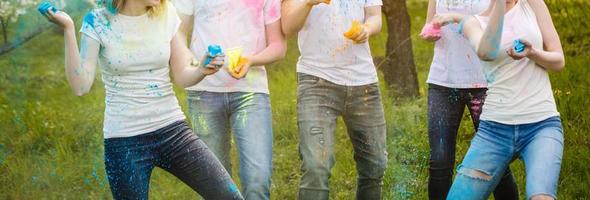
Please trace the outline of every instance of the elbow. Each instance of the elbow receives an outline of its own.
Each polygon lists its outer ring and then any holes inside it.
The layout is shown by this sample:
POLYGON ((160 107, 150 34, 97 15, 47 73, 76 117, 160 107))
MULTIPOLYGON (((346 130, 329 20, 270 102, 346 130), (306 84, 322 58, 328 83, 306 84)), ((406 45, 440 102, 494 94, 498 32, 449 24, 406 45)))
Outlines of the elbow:
POLYGON ((487 51, 483 50, 478 50, 477 53, 478 57, 483 61, 490 62, 490 61, 494 61, 498 56, 498 50, 487 51))
POLYGON ((174 79, 174 81, 173 81, 175 85, 179 86, 183 88, 187 88, 191 86, 193 86, 185 82, 177 80, 178 79, 174 79))
POLYGON ((494 56, 486 53, 482 53, 478 52, 478 54, 477 54, 480 60, 488 62, 493 61, 498 57, 496 56, 494 56))
POLYGON ((89 93, 89 90, 87 89, 81 89, 73 91, 74 95, 78 97, 81 97, 89 93))
POLYGON ((564 59, 563 59, 553 67, 552 71, 555 72, 560 72, 564 70, 565 68, 565 64, 566 64, 564 59))
POLYGON ((383 28, 382 24, 379 24, 375 29, 375 33, 372 35, 376 35, 382 32, 382 26, 383 28))
POLYGON ((285 58, 287 53, 287 45, 286 41, 285 41, 281 43, 279 49, 280 49, 279 53, 279 57, 278 60, 281 60, 285 58))
POLYGON ((281 26, 282 32, 286 39, 287 38, 288 38, 295 35, 303 28, 303 24, 299 25, 295 24, 294 22, 290 22, 285 16, 282 20, 281 18, 281 26))
POLYGON ((283 23, 282 26, 282 32, 286 39, 287 38, 288 38, 294 35, 295 33, 296 35, 296 30, 295 32, 294 28, 288 26, 283 23))
POLYGON ((269 46, 275 53, 273 57, 272 62, 275 62, 281 60, 285 58, 287 53, 287 45, 286 40, 282 39, 284 40, 274 42, 274 43, 269 46))

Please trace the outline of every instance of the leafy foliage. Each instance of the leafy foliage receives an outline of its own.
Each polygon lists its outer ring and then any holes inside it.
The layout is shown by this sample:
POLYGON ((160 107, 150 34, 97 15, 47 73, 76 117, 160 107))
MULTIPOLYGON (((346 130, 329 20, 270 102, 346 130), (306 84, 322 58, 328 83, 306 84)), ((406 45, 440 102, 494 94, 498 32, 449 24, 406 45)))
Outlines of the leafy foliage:
POLYGON ((590 1, 586 0, 545 0, 550 10, 556 27, 559 33, 566 53, 573 56, 582 55, 588 55, 590 50, 590 14, 589 10, 590 5, 590 1))

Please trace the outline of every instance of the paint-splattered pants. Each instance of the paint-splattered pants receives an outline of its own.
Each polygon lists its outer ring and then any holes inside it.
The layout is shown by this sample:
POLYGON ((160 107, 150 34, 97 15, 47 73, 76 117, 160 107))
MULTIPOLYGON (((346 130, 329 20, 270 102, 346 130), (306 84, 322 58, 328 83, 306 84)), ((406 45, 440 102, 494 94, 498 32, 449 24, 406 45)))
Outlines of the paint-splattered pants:
POLYGON ((189 112, 195 132, 200 136, 222 163, 229 172, 231 168, 230 148, 232 141, 232 132, 235 139, 235 144, 237 145, 239 161, 239 175, 242 188, 242 193, 245 199, 257 200, 270 198, 270 190, 272 167, 272 117, 269 95, 260 93, 246 93, 242 92, 222 93, 199 91, 188 91, 189 112))
MULTIPOLYGON (((429 165, 429 180, 428 185, 429 199, 434 200, 439 200, 446 199, 447 195, 452 183, 453 171, 455 163, 455 153, 457 133, 462 120, 465 107, 469 110, 474 127, 477 131, 479 124, 479 119, 485 99, 487 89, 483 88, 463 89, 449 88, 437 85, 430 84, 428 92, 428 128, 430 152, 429 165)), ((511 171, 508 169, 493 193, 496 199, 508 200, 513 199, 518 199, 518 189, 511 171)))
POLYGON ((482 121, 480 126, 463 161, 457 169, 457 175, 449 193, 448 199, 455 200, 483 200, 488 199, 492 189, 500 180, 507 166, 517 157, 524 161, 526 176, 526 191, 528 199, 536 195, 548 195, 556 199, 558 182, 563 151, 563 132, 560 117, 552 117, 545 120, 530 124, 510 125, 489 121, 482 121))
POLYGON ((181 180, 206 199, 225 199, 229 200, 238 199, 243 199, 236 186, 222 165, 202 141, 192 132, 184 121, 179 121, 153 132, 137 136, 121 138, 111 138, 105 139, 105 159, 106 171, 114 199, 148 199, 149 183, 152 170, 157 166, 169 172, 181 180))
POLYGON ((337 118, 341 116, 346 124, 349 136, 353 145, 358 175, 357 198, 365 200, 381 199, 382 182, 387 163, 386 131, 383 107, 378 85, 374 84, 351 87, 338 85, 317 77, 299 73, 298 78, 298 93, 297 102, 298 124, 300 139, 299 149, 302 160, 302 176, 299 191, 299 200, 324 200, 329 198, 329 179, 331 175, 331 170, 335 162, 334 149, 337 118))

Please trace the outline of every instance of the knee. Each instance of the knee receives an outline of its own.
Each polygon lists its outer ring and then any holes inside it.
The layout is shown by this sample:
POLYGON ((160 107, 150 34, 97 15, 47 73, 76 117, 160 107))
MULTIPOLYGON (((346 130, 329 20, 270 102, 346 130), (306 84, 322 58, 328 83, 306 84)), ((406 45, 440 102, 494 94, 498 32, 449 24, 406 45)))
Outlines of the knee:
POLYGON ((443 152, 437 151, 431 151, 429 162, 429 166, 430 170, 435 170, 452 171, 452 169, 454 165, 454 157, 450 156, 443 152))
POLYGON ((491 181, 493 177, 488 173, 480 170, 462 167, 458 170, 458 174, 464 176, 474 179, 484 181, 491 181))
POLYGON ((530 198, 532 200, 553 200, 555 199, 551 196, 544 194, 539 194, 541 195, 536 195, 530 198))
MULTIPOLYGON (((384 153, 379 153, 378 156, 374 157, 375 162, 371 164, 371 169, 373 170, 365 170, 367 171, 371 171, 374 178, 378 178, 380 179, 383 177, 387 167, 388 157, 387 159, 387 154, 386 152, 384 153)), ((362 170, 364 169, 359 169, 362 170)))

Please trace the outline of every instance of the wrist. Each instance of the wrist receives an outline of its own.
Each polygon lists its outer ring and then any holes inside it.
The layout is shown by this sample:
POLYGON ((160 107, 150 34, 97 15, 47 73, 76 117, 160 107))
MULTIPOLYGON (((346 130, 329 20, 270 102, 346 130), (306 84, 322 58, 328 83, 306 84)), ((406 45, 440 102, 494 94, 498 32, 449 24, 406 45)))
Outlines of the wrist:
POLYGON ((65 26, 64 29, 64 34, 69 35, 75 35, 76 32, 73 26, 65 26))
POLYGON ((198 67, 197 66, 196 71, 197 76, 202 77, 204 77, 208 75, 206 74, 205 73, 203 70, 205 69, 202 67, 198 67))
POLYGON ((538 52, 539 54, 538 50, 532 47, 531 47, 526 56, 526 57, 531 58, 538 56, 538 52))

